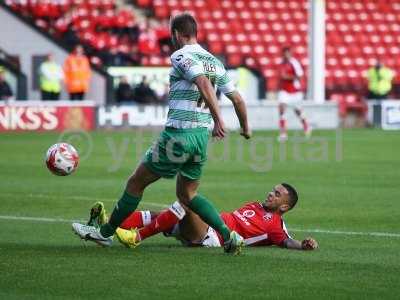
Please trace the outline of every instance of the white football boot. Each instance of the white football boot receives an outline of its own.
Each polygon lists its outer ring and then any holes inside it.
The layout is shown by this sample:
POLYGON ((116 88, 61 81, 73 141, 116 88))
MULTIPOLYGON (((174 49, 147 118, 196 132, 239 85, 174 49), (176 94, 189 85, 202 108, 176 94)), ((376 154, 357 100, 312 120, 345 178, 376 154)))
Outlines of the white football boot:
POLYGON ((93 226, 84 225, 79 223, 72 223, 72 228, 75 233, 82 239, 92 241, 102 246, 111 246, 113 241, 112 235, 111 237, 103 237, 100 232, 100 229, 93 226))

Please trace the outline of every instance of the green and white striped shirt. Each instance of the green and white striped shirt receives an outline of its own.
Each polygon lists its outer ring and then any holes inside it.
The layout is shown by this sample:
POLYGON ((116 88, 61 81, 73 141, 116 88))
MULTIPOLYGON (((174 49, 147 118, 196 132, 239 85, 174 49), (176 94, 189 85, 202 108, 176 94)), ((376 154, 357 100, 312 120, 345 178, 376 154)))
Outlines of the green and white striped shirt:
POLYGON ((187 45, 173 53, 171 57, 172 67, 170 74, 169 111, 166 126, 177 128, 190 128, 209 127, 212 120, 211 114, 201 98, 201 95, 197 87, 193 82, 195 78, 201 75, 207 76, 215 88, 217 88, 226 95, 235 91, 235 87, 229 78, 225 69, 222 63, 210 53, 197 44, 192 45, 187 45))

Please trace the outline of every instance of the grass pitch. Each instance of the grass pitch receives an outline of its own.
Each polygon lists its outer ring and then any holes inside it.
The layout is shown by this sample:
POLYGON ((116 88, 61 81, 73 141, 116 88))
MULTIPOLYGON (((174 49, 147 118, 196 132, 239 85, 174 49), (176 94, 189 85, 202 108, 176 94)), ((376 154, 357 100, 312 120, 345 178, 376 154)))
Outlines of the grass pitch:
MULTIPOLYGON (((100 248, 90 243, 84 243, 72 234, 69 220, 86 219, 89 207, 96 200, 104 201, 109 212, 122 191, 126 179, 153 138, 153 134, 139 131, 119 132, 95 132, 88 136, 63 136, 77 147, 83 159, 76 173, 67 177, 57 177, 49 173, 43 163, 44 154, 49 146, 57 142, 61 136, 55 133, 37 134, 2 134, 0 140, 0 299, 251 299, 332 299, 398 299, 400 292, 399 282, 400 266, 400 206, 398 198, 400 175, 400 137, 398 132, 386 132, 379 130, 347 130, 343 132, 324 131, 316 132, 313 140, 306 142, 292 138, 285 147, 280 147, 276 141, 276 132, 257 132, 251 143, 241 142, 239 135, 232 134, 226 142, 212 144, 200 191, 211 199, 220 210, 232 210, 248 200, 262 199, 274 184, 285 181, 295 185, 301 194, 296 208, 284 216, 289 230, 297 240, 311 235, 319 241, 320 249, 313 252, 293 251, 275 248, 246 248, 242 256, 232 257, 223 254, 221 249, 202 249, 184 248, 171 238, 153 237, 134 250, 124 248, 117 243, 111 248, 100 248)), ((152 185, 146 192, 140 208, 159 209, 175 200, 174 181, 163 180, 152 185)))

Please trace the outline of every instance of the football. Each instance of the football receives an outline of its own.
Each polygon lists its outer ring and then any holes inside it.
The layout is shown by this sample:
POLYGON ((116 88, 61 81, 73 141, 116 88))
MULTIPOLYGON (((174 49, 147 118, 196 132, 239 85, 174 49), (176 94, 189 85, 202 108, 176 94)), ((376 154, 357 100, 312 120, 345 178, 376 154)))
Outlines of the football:
POLYGON ((58 143, 53 145, 47 150, 46 157, 46 165, 49 170, 54 174, 60 176, 65 176, 69 175, 75 171, 78 165, 79 161, 79 156, 77 150, 71 145, 67 143, 58 143))

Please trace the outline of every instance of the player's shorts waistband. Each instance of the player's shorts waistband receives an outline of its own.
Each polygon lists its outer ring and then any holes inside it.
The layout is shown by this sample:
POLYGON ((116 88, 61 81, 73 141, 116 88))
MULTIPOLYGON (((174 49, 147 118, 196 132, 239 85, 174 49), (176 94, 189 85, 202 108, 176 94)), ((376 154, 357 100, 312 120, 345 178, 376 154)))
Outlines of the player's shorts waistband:
POLYGON ((189 128, 179 128, 169 127, 165 127, 165 129, 167 132, 176 133, 192 133, 207 132, 208 130, 208 128, 207 127, 189 128))

